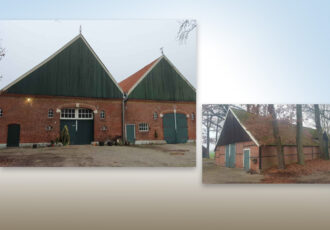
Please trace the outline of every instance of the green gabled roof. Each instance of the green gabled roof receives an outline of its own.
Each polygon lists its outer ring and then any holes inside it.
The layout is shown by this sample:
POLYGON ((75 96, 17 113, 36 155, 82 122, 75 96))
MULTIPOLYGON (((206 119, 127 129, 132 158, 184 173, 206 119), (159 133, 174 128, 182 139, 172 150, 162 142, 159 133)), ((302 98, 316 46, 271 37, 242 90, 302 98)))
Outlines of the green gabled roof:
POLYGON ((167 58, 163 55, 148 65, 126 79, 120 83, 122 87, 127 94, 129 99, 157 100, 162 101, 196 101, 196 92, 193 86, 183 76, 167 58))
POLYGON ((13 94, 44 95, 57 96, 90 97, 93 98, 122 98, 123 94, 121 89, 103 64, 89 45, 83 36, 79 34, 62 48, 43 62, 22 76, 1 91, 4 93, 13 94))
MULTIPOLYGON (((255 140, 261 145, 275 145, 275 140, 273 136, 272 120, 270 116, 260 116, 240 109, 230 108, 234 115, 245 129, 246 131, 250 133, 255 140)), ((282 145, 296 145, 296 125, 293 124, 286 120, 278 120, 279 132, 281 137, 282 145)), ((316 129, 309 128, 307 127, 303 127, 303 145, 308 146, 318 146, 317 133, 316 129)))

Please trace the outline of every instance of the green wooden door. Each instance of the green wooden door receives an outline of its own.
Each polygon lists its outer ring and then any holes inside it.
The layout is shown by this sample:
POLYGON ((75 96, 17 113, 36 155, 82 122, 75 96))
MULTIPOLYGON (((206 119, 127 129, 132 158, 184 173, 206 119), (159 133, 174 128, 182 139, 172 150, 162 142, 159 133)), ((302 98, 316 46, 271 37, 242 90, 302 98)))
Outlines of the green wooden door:
POLYGON ((135 125, 133 124, 127 124, 126 127, 126 138, 129 143, 134 143, 135 141, 135 125))
POLYGON ((7 147, 17 147, 19 146, 20 134, 20 125, 18 124, 10 124, 9 126, 8 124, 7 141, 7 147))
POLYGON ((251 150, 247 149, 243 151, 243 156, 244 156, 243 160, 244 166, 245 171, 248 171, 250 168, 250 151, 251 150))
POLYGON ((164 114, 163 119, 163 127, 164 137, 165 141, 169 144, 182 143, 186 143, 188 139, 188 132, 187 119, 185 114, 176 113, 178 114, 171 113, 167 113, 169 114, 164 114))
POLYGON ((188 132, 187 119, 185 114, 183 114, 177 113, 176 116, 177 127, 176 132, 176 143, 186 143, 188 139, 188 132))
POLYGON ((163 119, 163 129, 164 137, 165 141, 169 144, 173 144, 176 143, 176 136, 175 123, 174 114, 172 113, 167 113, 169 114, 164 114, 163 119))
POLYGON ((65 125, 69 128, 68 129, 70 137, 70 144, 73 145, 75 144, 76 128, 76 121, 78 120, 61 120, 60 123, 60 131, 61 133, 65 125))
POLYGON ((230 157, 229 150, 230 152, 230 147, 229 146, 231 145, 226 145, 225 152, 225 166, 228 167, 230 166, 230 157))
POLYGON ((78 145, 89 144, 93 141, 94 133, 94 124, 93 120, 61 120, 60 123, 60 130, 62 131, 65 125, 67 125, 69 131, 70 139, 70 144, 73 145, 78 145))
POLYGON ((231 168, 235 168, 236 158, 236 145, 234 144, 230 144, 230 148, 229 146, 230 151, 228 152, 230 152, 229 161, 229 167, 231 168))
POLYGON ((94 124, 93 120, 77 120, 78 127, 77 127, 76 131, 75 140, 75 144, 83 145, 84 144, 91 144, 92 140, 93 142, 94 132, 94 124))

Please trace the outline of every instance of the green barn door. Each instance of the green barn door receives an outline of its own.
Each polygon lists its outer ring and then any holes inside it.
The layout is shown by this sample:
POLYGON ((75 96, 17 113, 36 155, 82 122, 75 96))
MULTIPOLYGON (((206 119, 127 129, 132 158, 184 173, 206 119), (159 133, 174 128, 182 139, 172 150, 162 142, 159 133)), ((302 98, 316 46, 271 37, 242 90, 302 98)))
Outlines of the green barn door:
POLYGON ((243 151, 244 159, 243 157, 244 161, 244 167, 245 171, 249 171, 250 167, 250 151, 251 150, 247 149, 243 151))
POLYGON ((126 138, 129 143, 134 143, 135 141, 135 125, 133 124, 127 124, 126 127, 126 138))
POLYGON ((230 150, 229 163, 229 167, 231 168, 235 168, 236 158, 236 145, 234 144, 230 144, 229 148, 230 150))
POLYGON ((79 120, 77 121, 78 125, 76 132, 75 139, 75 144, 83 145, 84 144, 91 144, 92 140, 93 142, 94 132, 94 124, 93 120, 79 120))
POLYGON ((7 142, 7 147, 17 147, 19 146, 20 134, 20 125, 18 124, 11 124, 9 125, 8 125, 7 142))
POLYGON ((73 145, 78 145, 89 144, 93 141, 94 133, 94 125, 93 120, 61 120, 60 125, 60 130, 62 131, 65 125, 67 125, 69 131, 70 139, 70 144, 73 145))
POLYGON ((167 113, 169 114, 164 114, 163 119, 163 127, 164 137, 165 141, 169 144, 182 143, 186 143, 188 139, 188 134, 187 119, 185 114, 176 113, 178 114, 171 113, 167 113))
POLYGON ((165 141, 169 144, 172 144, 176 143, 176 138, 175 123, 174 114, 172 113, 170 114, 164 114, 163 119, 163 127, 164 137, 165 141))
POLYGON ((230 149, 229 146, 231 145, 226 145, 225 152, 225 165, 226 167, 230 167, 230 154, 229 153, 230 149))
POLYGON ((75 143, 76 137, 75 139, 76 133, 76 120, 61 120, 60 123, 60 131, 61 133, 65 125, 69 128, 68 129, 70 137, 70 144, 73 145, 77 143, 75 143))
POLYGON ((177 113, 176 116, 177 127, 176 132, 176 143, 186 143, 188 139, 188 132, 187 119, 185 114, 183 114, 177 113))

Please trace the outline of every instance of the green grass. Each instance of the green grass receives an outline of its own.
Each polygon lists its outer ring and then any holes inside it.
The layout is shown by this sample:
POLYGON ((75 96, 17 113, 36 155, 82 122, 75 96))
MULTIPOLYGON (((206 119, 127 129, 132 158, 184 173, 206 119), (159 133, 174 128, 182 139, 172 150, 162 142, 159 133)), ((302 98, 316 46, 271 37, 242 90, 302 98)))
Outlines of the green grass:
POLYGON ((215 152, 210 152, 209 155, 210 159, 214 159, 215 155, 215 152))

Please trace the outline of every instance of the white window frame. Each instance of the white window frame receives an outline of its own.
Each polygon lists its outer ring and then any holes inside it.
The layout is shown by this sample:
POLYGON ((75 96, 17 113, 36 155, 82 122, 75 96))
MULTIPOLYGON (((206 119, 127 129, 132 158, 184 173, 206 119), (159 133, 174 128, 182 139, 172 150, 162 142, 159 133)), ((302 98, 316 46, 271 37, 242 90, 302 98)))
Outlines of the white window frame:
POLYGON ((145 122, 142 122, 138 124, 139 132, 149 132, 149 124, 145 122), (140 125, 143 125, 144 126, 142 130, 140 127, 140 125))
POLYGON ((48 112, 48 118, 54 118, 54 110, 53 109, 49 109, 48 112), (51 115, 51 116, 50 117, 50 115, 51 115))
POLYGON ((65 120, 93 120, 94 116, 93 110, 85 108, 63 108, 62 110, 61 108, 60 119, 65 120), (75 115, 73 116, 75 117, 63 117, 63 111, 66 110, 74 110, 74 113, 70 113, 75 115), (79 117, 79 111, 82 111, 80 110, 85 110, 89 112, 87 113, 82 113, 85 114, 91 114, 91 116, 89 117, 79 117))
POLYGON ((0 107, 0 118, 3 117, 3 111, 0 107))
POLYGON ((75 110, 77 119, 82 120, 89 120, 93 119, 93 111, 91 109, 83 108, 79 108, 75 110), (81 115, 82 117, 79 116, 81 115))
POLYGON ((103 110, 101 110, 100 115, 100 119, 105 119, 105 111, 103 110))
MULTIPOLYGON (((251 151, 250 148, 243 148, 243 158, 242 156, 243 162, 243 168, 245 168, 244 159, 245 158, 244 155, 244 151, 247 150, 249 151, 249 161, 250 161, 250 158, 251 151)), ((251 167, 251 162, 250 162, 249 163, 249 170, 251 167)))

